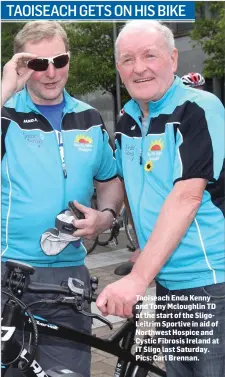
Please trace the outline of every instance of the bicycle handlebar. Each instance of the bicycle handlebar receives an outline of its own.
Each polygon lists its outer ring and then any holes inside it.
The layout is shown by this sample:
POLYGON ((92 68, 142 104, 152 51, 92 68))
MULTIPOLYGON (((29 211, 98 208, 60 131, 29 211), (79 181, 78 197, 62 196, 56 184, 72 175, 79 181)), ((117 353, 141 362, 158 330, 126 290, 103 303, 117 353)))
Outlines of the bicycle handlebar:
POLYGON ((36 283, 31 283, 27 286, 26 291, 36 293, 34 292, 43 293, 56 293, 69 294, 70 292, 70 291, 67 287, 50 284, 36 283))
MULTIPOLYGON (((26 305, 17 297, 22 297, 23 292, 56 293, 65 295, 64 297, 60 297, 55 300, 42 300, 40 301, 73 304, 81 314, 96 318, 108 325, 112 329, 111 323, 101 316, 84 311, 83 308, 84 299, 90 303, 96 300, 97 296, 94 292, 97 288, 97 280, 95 277, 91 282, 91 289, 85 289, 83 282, 77 279, 71 278, 68 279, 68 287, 64 286, 39 283, 29 283, 29 275, 32 275, 35 271, 33 267, 16 261, 7 261, 6 264, 7 270, 2 281, 2 287, 9 289, 4 291, 10 297, 9 304, 6 303, 3 312, 4 312, 2 326, 12 326, 17 327, 17 320, 19 313, 17 309, 22 307, 23 311, 27 312, 32 320, 33 326, 35 328, 35 320, 31 312, 29 314, 29 306, 39 303, 37 302, 26 305), (12 305, 10 305, 10 300, 13 300, 12 305)), ((130 321, 127 321, 124 325, 123 331, 119 330, 117 333, 105 340, 102 340, 87 334, 77 332, 76 334, 78 341, 84 344, 88 344, 99 349, 103 350, 130 362, 145 368, 149 366, 149 362, 136 360, 134 355, 131 354, 129 350, 125 350, 118 342, 126 332, 127 326, 133 326, 134 318, 130 321)), ((21 366, 20 367, 21 371, 26 371, 31 364, 34 358, 38 341, 38 331, 34 329, 36 334, 32 354, 29 361, 21 366)), ((3 341, 2 351, 6 353, 12 343, 8 342, 8 348, 5 346, 3 341)))
POLYGON ((69 277, 67 286, 40 283, 34 282, 30 283, 30 275, 34 274, 35 270, 33 267, 17 261, 12 260, 6 262, 7 269, 3 278, 2 283, 2 288, 8 288, 8 292, 3 290, 3 293, 8 294, 9 297, 18 303, 18 299, 22 297, 24 292, 51 293, 59 294, 60 296, 55 299, 44 299, 23 306, 27 308, 40 302, 60 304, 69 304, 74 306, 75 310, 86 316, 94 318, 101 321, 111 329, 113 328, 112 324, 106 319, 98 314, 85 311, 84 308, 85 301, 90 304, 98 299, 95 293, 98 286, 98 279, 92 276, 90 279, 90 288, 85 288, 84 283, 80 280, 75 278, 69 277))
MULTIPOLYGON (((64 294, 68 295, 72 293, 78 294, 78 292, 76 292, 76 293, 72 291, 67 287, 62 286, 58 285, 49 284, 39 283, 31 283, 26 287, 26 291, 34 293, 36 292, 39 293, 53 293, 64 294)), ((92 293, 90 298, 90 293, 85 292, 85 290, 84 290, 84 294, 83 299, 88 301, 95 302, 97 299, 97 294, 92 293)), ((86 290, 87 291, 89 291, 90 290, 86 290)))
POLYGON ((4 276, 2 280, 2 287, 10 288, 10 290, 14 293, 16 297, 22 297, 24 291, 32 292, 47 293, 54 293, 63 294, 81 297, 85 300, 89 302, 96 301, 96 296, 94 293, 98 286, 98 280, 95 276, 90 278, 90 289, 84 287, 84 283, 77 279, 70 277, 68 279, 68 286, 56 285, 41 283, 30 283, 30 275, 34 275, 35 269, 30 265, 13 260, 9 261, 6 261, 6 271, 4 276))

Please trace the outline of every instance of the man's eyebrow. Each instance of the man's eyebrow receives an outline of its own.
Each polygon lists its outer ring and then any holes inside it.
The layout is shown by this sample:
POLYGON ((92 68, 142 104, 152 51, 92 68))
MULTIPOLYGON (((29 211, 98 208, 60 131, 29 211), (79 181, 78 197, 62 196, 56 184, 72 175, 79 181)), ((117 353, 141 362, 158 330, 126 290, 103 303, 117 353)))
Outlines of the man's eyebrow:
MULTIPOLYGON (((149 47, 148 49, 148 47, 144 49, 141 53, 141 54, 148 53, 155 53, 157 52, 157 48, 155 47, 149 47)), ((131 52, 123 52, 125 53, 120 53, 119 57, 120 56, 121 57, 125 57, 130 56, 128 57, 135 55, 131 52)))
POLYGON ((133 54, 129 52, 124 52, 126 53, 120 53, 120 55, 118 56, 123 57, 132 56, 133 54))
POLYGON ((152 48, 147 48, 143 50, 143 53, 155 53, 156 51, 156 47, 150 47, 152 48))

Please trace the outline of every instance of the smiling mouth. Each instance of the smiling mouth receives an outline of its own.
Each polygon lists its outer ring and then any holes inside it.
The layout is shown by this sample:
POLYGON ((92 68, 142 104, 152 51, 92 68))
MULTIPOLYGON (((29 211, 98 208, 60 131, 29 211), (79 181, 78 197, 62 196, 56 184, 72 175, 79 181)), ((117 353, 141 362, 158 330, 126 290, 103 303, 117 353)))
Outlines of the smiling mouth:
POLYGON ((49 87, 57 85, 57 82, 54 82, 50 83, 44 83, 45 86, 49 87))
POLYGON ((147 78, 143 79, 139 79, 133 81, 136 83, 139 83, 148 82, 153 80, 153 78, 147 78))

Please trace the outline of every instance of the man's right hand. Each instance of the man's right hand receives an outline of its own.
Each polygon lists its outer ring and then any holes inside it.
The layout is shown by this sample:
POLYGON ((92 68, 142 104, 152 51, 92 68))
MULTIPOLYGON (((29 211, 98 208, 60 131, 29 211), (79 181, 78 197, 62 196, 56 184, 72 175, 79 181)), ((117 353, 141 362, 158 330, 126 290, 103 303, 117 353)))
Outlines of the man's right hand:
POLYGON ((25 62, 28 60, 34 59, 38 56, 28 53, 21 52, 23 53, 18 53, 13 56, 11 60, 6 63, 3 69, 2 84, 2 106, 13 94, 22 89, 25 84, 28 80, 34 71, 28 68, 27 67, 25 62))

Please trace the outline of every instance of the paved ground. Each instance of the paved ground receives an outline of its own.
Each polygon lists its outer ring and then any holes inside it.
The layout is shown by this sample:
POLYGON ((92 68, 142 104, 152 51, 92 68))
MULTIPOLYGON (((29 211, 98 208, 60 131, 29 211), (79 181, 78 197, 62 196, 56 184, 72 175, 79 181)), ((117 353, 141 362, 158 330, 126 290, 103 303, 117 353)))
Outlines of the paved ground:
MULTIPOLYGON (((98 290, 99 292, 107 285, 119 279, 121 277, 114 275, 114 269, 122 263, 128 260, 132 253, 127 248, 127 240, 123 230, 119 237, 119 243, 115 250, 109 246, 105 247, 97 247, 95 251, 91 255, 86 258, 86 264, 89 269, 91 274, 97 276, 99 279, 99 286, 98 290)), ((113 377, 116 363, 116 357, 110 355, 102 351, 92 349, 92 360, 91 377, 113 377)), ((111 333, 111 330, 106 326, 102 326, 101 322, 95 320, 93 324, 93 334, 95 334, 99 337, 105 337, 111 333)), ((107 317, 113 324, 113 331, 120 327, 124 320, 120 318, 112 316, 107 317)), ((155 291, 153 282, 149 289, 149 293, 154 294, 155 291)), ((93 303, 92 310, 94 313, 99 311, 93 303)))

